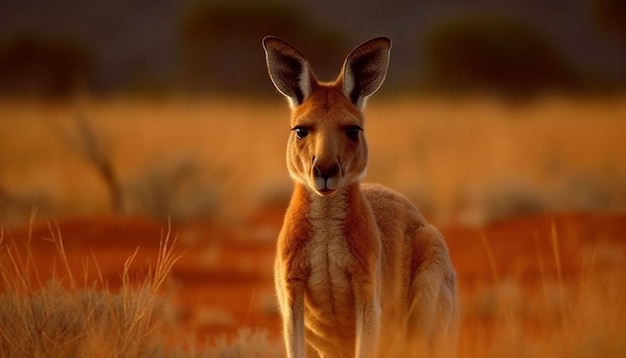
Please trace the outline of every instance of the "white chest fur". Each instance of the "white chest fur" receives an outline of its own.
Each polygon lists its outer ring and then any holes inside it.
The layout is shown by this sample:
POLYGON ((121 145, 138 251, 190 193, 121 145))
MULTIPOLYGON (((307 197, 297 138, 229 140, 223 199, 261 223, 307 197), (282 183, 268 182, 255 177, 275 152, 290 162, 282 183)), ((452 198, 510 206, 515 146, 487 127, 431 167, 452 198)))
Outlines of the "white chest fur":
POLYGON ((313 236, 306 248, 308 252, 310 276, 307 282, 307 306, 318 312, 318 318, 329 324, 336 324, 343 320, 340 316, 346 314, 337 312, 338 307, 351 307, 354 299, 349 272, 353 261, 345 236, 345 230, 347 211, 345 198, 340 195, 330 197, 314 198, 308 218, 312 225, 313 236))

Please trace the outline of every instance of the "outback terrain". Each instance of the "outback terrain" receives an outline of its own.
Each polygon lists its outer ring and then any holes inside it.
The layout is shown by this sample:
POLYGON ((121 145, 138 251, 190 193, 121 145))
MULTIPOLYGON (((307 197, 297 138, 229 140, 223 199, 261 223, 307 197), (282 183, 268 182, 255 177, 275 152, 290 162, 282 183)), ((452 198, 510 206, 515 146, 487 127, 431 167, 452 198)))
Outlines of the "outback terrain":
MULTIPOLYGON (((162 351, 188 356, 282 356, 280 321, 273 292, 272 269, 275 242, 291 187, 284 165, 284 145, 288 131, 288 112, 284 103, 170 100, 157 103, 119 99, 68 104, 7 103, 0 105, 0 289, 0 318, 7 320, 8 302, 21 302, 14 297, 34 297, 57 281, 62 296, 83 289, 125 294, 125 287, 140 287, 149 280, 150 297, 158 298, 143 336, 147 345, 166 344, 162 351), (164 259, 163 243, 177 261, 164 259)), ((487 99, 447 101, 400 99, 373 100, 366 110, 370 160, 367 180, 383 183, 409 196, 445 235, 458 276, 461 318, 459 357, 618 357, 626 355, 626 154, 626 103, 619 99, 548 99, 529 104, 505 104, 487 99)), ((21 305, 16 316, 34 317, 32 306, 21 305)), ((0 335, 3 343, 15 332, 0 335)))

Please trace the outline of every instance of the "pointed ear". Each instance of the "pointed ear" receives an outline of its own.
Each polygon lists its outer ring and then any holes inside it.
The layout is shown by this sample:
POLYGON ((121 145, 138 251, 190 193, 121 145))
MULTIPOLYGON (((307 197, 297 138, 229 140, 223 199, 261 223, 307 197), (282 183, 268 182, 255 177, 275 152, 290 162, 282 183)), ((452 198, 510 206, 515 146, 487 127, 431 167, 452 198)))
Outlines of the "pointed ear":
POLYGON ((269 75, 273 83, 280 93, 287 97, 292 108, 294 108, 301 104, 311 93, 311 83, 314 78, 308 62, 300 52, 288 43, 276 37, 268 36, 263 39, 263 45, 266 56, 266 61, 269 75))
POLYGON ((386 76, 390 57, 391 41, 388 37, 376 37, 356 47, 347 57, 345 61, 342 73, 343 79, 343 91, 344 95, 360 108, 364 107, 366 99, 380 88, 386 76))

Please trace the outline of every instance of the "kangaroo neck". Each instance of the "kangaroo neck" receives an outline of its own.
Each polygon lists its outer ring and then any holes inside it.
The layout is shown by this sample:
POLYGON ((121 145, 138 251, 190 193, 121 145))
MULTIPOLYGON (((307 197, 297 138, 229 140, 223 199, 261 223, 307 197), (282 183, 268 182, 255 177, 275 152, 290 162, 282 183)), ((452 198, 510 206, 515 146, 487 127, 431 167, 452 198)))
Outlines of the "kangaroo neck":
POLYGON ((330 222, 345 221, 355 201, 365 200, 361 192, 359 183, 355 182, 341 188, 336 192, 330 195, 324 196, 319 195, 311 189, 299 183, 296 185, 295 194, 303 196, 309 207, 307 218, 311 221, 322 222, 326 221, 330 222))

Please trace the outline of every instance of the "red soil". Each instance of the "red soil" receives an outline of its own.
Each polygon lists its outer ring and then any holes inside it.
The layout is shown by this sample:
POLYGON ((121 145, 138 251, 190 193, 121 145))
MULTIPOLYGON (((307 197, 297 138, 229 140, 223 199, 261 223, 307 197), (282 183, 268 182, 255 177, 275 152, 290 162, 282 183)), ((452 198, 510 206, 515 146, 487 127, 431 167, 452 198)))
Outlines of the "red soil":
MULTIPOLYGON (((275 238, 282 220, 282 210, 262 212, 236 228, 224 227, 210 223, 190 225, 174 225, 171 230, 173 236, 178 235, 177 251, 182 255, 171 272, 172 279, 165 289, 184 326, 200 336, 235 332, 241 326, 265 327, 272 332, 279 332, 279 318, 273 298, 272 267, 275 238)), ((626 215, 554 214, 556 215, 521 218, 495 223, 479 229, 450 226, 441 228, 442 233, 446 236, 453 262, 457 270, 460 292, 464 295, 509 277, 531 285, 546 279, 558 280, 558 269, 563 280, 572 280, 578 278, 591 257, 596 257, 594 265, 598 266, 615 264, 608 258, 594 252, 617 251, 623 256, 626 252, 626 215)), ((131 271, 131 276, 140 275, 155 265, 160 240, 167 232, 167 224, 140 218, 108 216, 61 220, 50 225, 44 222, 34 224, 30 233, 32 257, 42 277, 53 275, 52 267, 56 265, 57 274, 62 271, 53 243, 45 238, 61 237, 75 277, 82 281, 85 263, 90 260, 88 280, 98 279, 94 258, 104 279, 111 289, 118 288, 125 261, 138 249, 131 271)), ((29 238, 29 230, 25 228, 5 229, 3 241, 14 241, 23 249, 29 238)))

